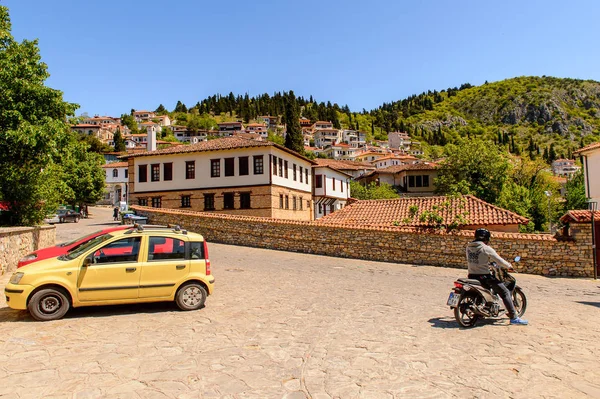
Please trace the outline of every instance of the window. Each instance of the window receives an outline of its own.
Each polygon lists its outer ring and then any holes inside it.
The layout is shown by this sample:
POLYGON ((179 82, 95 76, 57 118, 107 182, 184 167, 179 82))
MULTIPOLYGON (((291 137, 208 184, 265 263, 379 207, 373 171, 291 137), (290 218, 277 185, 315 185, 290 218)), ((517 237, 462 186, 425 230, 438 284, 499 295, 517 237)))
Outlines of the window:
POLYGON ((154 182, 159 181, 160 179, 160 164, 152 164, 151 167, 151 181, 154 182))
POLYGON ((171 181, 172 179, 172 170, 173 164, 171 163, 164 163, 163 166, 163 177, 164 181, 171 181))
POLYGON ((141 240, 141 237, 128 237, 128 238, 117 240, 103 247, 92 255, 92 263, 97 264, 133 262, 137 262, 141 240))
POLYGON ((138 169, 138 173, 139 177, 138 178, 138 182, 147 182, 147 165, 139 165, 138 169))
POLYGON ((293 164, 293 180, 296 181, 297 179, 297 173, 296 164, 293 164))
POLYGON ((279 161, 279 168, 278 175, 279 177, 283 177, 283 159, 279 158, 278 163, 279 161))
POLYGON ((334 178, 332 178, 332 190, 335 191, 336 186, 335 181, 336 183, 336 179, 334 178))
POLYGON ((283 209, 284 207, 284 198, 283 194, 280 194, 280 202, 279 200, 280 204, 280 209, 283 209))
POLYGON ((272 161, 273 172, 272 170, 273 174, 273 175, 277 175, 277 157, 275 156, 273 156, 272 161))
POLYGON ((148 203, 146 198, 138 198, 138 205, 141 206, 147 206, 148 203))
POLYGON ((249 157, 239 157, 239 175, 241 176, 250 174, 249 173, 249 157))
POLYGON ((254 173, 255 175, 262 174, 264 173, 263 156, 261 155, 259 156, 255 156, 253 157, 254 165, 254 173))
POLYGON ((284 161, 284 176, 287 180, 288 176, 288 161, 286 161, 288 160, 284 161))
MULTIPOLYGON (((309 184, 308 169, 307 167, 305 170, 305 183, 308 184, 309 184)), ((299 180, 302 182, 302 179, 299 180)))
POLYGON ((195 179, 195 161, 186 161, 186 179, 195 179))
POLYGON ((118 176, 118 169, 113 169, 112 174, 113 178, 117 178, 118 176))
POLYGON ((190 242, 190 254, 189 258, 193 260, 201 259, 205 259, 203 242, 190 242))
POLYGON ((315 188, 322 188, 323 184, 323 182, 322 175, 316 175, 315 178, 315 188))
POLYGON ((415 178, 414 176, 410 176, 408 177, 409 181, 409 187, 415 187, 415 178))
POLYGON ((344 191, 344 183, 341 179, 340 181, 340 187, 342 194, 344 191))
POLYGON ((185 259, 185 241, 167 237, 149 237, 148 257, 148 261, 180 260, 185 259))
POLYGON ((214 194, 204 194, 204 210, 207 211, 213 210, 215 209, 214 198, 214 194))
POLYGON ((240 208, 243 209, 250 209, 251 207, 250 197, 250 193, 240 193, 240 208))
POLYGON ((300 165, 299 167, 299 174, 300 174, 299 178, 301 183, 303 182, 303 169, 300 165))
POLYGON ((334 204, 330 204, 330 213, 333 213, 335 210, 335 206, 334 204))
POLYGON ((127 178, 128 178, 128 169, 125 169, 124 172, 124 177, 127 178))
POLYGON ((423 187, 428 187, 430 186, 429 181, 429 175, 423 175, 423 187))
POLYGON ((293 210, 297 210, 297 200, 296 196, 293 196, 292 199, 292 206, 293 210))
POLYGON ((161 197, 152 197, 152 207, 156 208, 160 208, 161 206, 161 197))
POLYGON ((285 209, 289 209, 289 197, 287 194, 285 197, 285 209))
POLYGON ((303 210, 303 201, 302 197, 299 197, 299 209, 302 210, 303 210))
POLYGON ((423 176, 420 175, 416 176, 416 187, 421 187, 423 186, 422 181, 422 177, 423 176))
POLYGON ((181 207, 183 208, 187 208, 191 207, 191 195, 184 195, 182 196, 181 197, 181 207))
POLYGON ((220 177, 220 159, 214 159, 212 160, 211 161, 211 177, 220 177))
POLYGON ((225 158, 224 166, 225 170, 224 172, 226 177, 230 176, 234 176, 234 170, 235 158, 225 158))
POLYGON ((223 209, 234 209, 234 193, 224 193, 223 197, 224 205, 223 204, 223 209))

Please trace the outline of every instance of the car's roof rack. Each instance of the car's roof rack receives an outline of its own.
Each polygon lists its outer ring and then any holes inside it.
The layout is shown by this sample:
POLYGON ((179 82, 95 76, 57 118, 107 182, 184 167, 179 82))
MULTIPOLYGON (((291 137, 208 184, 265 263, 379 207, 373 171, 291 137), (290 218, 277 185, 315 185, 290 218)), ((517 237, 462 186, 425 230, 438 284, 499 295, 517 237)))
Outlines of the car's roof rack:
POLYGON ((163 229, 164 230, 168 229, 176 233, 180 233, 186 235, 188 234, 187 230, 183 229, 178 225, 173 226, 169 224, 165 226, 163 225, 145 225, 134 223, 131 228, 127 230, 124 234, 130 234, 134 232, 142 232, 147 229, 154 230, 159 230, 163 229))

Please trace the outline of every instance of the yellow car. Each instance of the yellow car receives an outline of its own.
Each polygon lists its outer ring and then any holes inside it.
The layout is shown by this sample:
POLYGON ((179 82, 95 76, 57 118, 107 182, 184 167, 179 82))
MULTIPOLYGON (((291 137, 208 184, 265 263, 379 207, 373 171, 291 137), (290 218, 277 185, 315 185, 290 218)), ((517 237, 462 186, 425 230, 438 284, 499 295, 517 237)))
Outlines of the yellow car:
POLYGON ((195 310, 203 307, 207 296, 213 293, 214 279, 211 272, 206 242, 200 234, 188 232, 179 228, 145 227, 137 226, 130 229, 110 232, 96 237, 65 255, 32 263, 21 268, 13 274, 5 289, 6 300, 9 307, 22 310, 28 309, 34 319, 43 321, 61 319, 71 307, 165 301, 174 301, 183 310, 195 310))

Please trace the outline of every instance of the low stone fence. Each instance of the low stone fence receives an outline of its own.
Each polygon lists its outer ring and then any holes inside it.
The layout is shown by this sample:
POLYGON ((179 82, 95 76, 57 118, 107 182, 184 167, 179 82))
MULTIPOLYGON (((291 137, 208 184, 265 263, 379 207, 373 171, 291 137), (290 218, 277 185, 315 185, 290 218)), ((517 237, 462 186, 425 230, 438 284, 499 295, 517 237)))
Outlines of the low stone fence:
POLYGON ((56 230, 54 226, 37 226, 35 227, 18 227, 0 228, 0 267, 2 273, 11 272, 17 268, 17 264, 20 259, 29 253, 36 250, 50 246, 55 245, 56 230))
MULTIPOLYGON (((210 242, 215 242, 315 254, 390 262, 465 268, 465 247, 472 239, 473 231, 458 231, 448 232, 400 227, 372 228, 359 228, 340 225, 321 225, 317 222, 305 222, 253 217, 222 215, 208 213, 133 206, 139 215, 147 216, 151 224, 177 224, 191 231, 200 233, 210 242)), ((508 260, 518 255, 522 257, 522 261, 516 266, 517 271, 534 274, 547 275, 589 277, 593 275, 591 227, 585 223, 571 226, 571 237, 557 238, 543 234, 493 233, 492 244, 499 254, 508 260)))

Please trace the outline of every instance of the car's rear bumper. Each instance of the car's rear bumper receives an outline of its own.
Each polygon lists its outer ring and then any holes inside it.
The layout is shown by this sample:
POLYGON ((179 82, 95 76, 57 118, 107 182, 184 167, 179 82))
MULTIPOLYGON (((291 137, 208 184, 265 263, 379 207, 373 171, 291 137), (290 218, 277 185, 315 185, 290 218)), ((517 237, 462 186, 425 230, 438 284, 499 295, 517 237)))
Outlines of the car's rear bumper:
POLYGON ((14 309, 23 310, 27 309, 27 299, 35 287, 28 285, 18 285, 9 283, 5 288, 5 295, 7 304, 10 308, 14 309))

